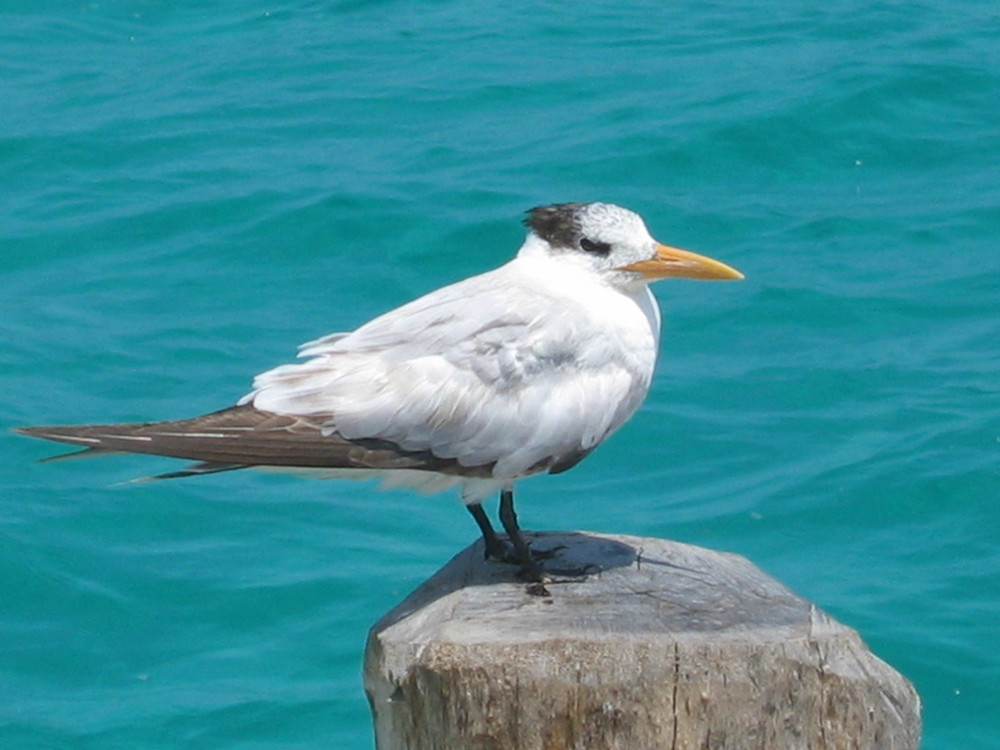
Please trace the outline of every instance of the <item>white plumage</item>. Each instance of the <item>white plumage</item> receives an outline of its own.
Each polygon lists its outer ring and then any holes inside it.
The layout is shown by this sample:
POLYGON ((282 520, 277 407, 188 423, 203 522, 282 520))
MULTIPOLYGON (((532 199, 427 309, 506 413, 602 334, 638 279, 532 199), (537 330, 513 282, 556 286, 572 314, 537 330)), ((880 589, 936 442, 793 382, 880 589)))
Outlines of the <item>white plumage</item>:
MULTIPOLYGON (((514 260, 494 271, 447 286, 375 319, 350 334, 341 334, 305 344, 301 354, 310 358, 306 363, 281 366, 256 377, 255 390, 240 402, 270 412, 323 417, 324 428, 350 439, 373 437, 389 440, 408 451, 428 450, 441 458, 455 458, 463 466, 494 464, 493 475, 500 485, 595 447, 633 413, 648 391, 656 358, 660 314, 645 283, 619 288, 592 268, 552 254, 544 241, 532 235, 514 260)), ((478 486, 464 492, 468 502, 480 501, 491 488, 478 486)), ((651 251, 653 240, 642 236, 651 251)))
POLYGON ((656 243, 637 214, 609 203, 557 204, 531 210, 525 222, 531 230, 516 257, 500 268, 440 289, 370 321, 353 332, 333 334, 305 344, 299 351, 305 362, 280 366, 256 377, 253 390, 232 408, 190 419, 155 423, 23 428, 25 434, 86 446, 89 450, 157 453, 202 461, 191 469, 162 476, 178 476, 249 467, 311 472, 324 476, 381 477, 389 483, 432 492, 458 484, 494 555, 501 547, 478 503, 493 491, 502 490, 501 515, 523 568, 536 575, 513 513, 512 487, 517 479, 534 473, 563 471, 578 462, 628 419, 647 395, 656 361, 661 316, 647 284, 668 276, 715 279, 742 278, 736 270, 708 258, 656 243))

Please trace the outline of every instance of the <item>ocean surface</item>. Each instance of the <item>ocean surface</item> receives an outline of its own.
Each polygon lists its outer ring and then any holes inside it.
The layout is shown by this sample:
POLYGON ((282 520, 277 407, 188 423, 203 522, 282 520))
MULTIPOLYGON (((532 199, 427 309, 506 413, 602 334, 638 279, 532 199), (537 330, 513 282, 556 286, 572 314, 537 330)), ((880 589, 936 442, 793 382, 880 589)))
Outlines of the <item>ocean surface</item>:
POLYGON ((454 495, 427 497, 355 483, 238 472, 191 480, 128 485, 129 479, 179 467, 171 460, 131 456, 38 465, 59 447, 11 434, 14 425, 179 418, 227 406, 248 391, 253 374, 293 359, 298 343, 358 324, 431 289, 506 262, 522 241, 521 212, 538 204, 606 199, 639 211, 658 240, 721 258, 747 273, 744 283, 663 282, 656 287, 666 324, 659 369, 647 402, 631 422, 578 468, 519 484, 519 512, 527 529, 581 529, 664 537, 742 554, 861 634, 873 651, 913 681, 924 702, 925 750, 1000 748, 1000 10, 995 2, 477 2, 6 1, 0 13, 0 462, 0 747, 88 750, 111 748, 372 748, 360 673, 365 632, 374 621, 477 536, 454 495))

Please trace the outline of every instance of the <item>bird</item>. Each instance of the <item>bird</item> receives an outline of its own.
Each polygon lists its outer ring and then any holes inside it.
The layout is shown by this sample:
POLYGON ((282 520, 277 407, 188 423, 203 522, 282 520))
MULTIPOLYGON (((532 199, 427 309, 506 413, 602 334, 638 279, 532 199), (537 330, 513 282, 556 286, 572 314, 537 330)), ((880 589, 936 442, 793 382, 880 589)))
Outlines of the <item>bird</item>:
POLYGON ((656 242, 637 213, 608 202, 541 205, 525 212, 526 239, 513 259, 497 268, 438 289, 375 318, 351 332, 329 334, 299 347, 301 362, 281 365, 255 376, 251 391, 234 405, 189 419, 133 423, 20 427, 17 433, 83 447, 80 454, 131 453, 167 456, 196 462, 184 468, 147 479, 169 479, 251 468, 294 472, 325 478, 376 478, 387 484, 431 494, 455 487, 482 535, 486 557, 518 565, 519 576, 530 581, 543 581, 542 567, 533 556, 514 509, 514 483, 529 475, 564 472, 579 463, 631 417, 648 394, 658 356, 661 316, 649 284, 670 277, 710 280, 738 280, 744 275, 718 260, 656 242), (493 528, 482 502, 497 493, 505 540, 493 528))

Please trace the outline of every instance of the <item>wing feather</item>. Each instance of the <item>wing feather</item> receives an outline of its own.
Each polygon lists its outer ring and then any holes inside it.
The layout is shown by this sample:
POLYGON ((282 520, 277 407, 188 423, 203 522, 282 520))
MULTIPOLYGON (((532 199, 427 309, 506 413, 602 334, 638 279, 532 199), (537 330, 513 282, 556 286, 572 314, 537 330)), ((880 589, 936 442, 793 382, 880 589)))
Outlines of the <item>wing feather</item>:
POLYGON ((319 339, 302 350, 308 361, 267 371, 254 380, 255 389, 240 402, 266 411, 305 416, 349 440, 376 439, 388 441, 407 452, 428 453, 466 467, 491 466, 495 477, 515 477, 556 466, 570 466, 626 420, 646 395, 655 359, 656 335, 647 307, 651 298, 630 298, 595 282, 588 292, 570 297, 545 287, 551 280, 518 273, 516 261, 492 272, 444 288, 375 319, 349 335, 319 339))
POLYGON ((22 434, 86 447, 90 449, 161 455, 197 461, 212 465, 363 469, 412 469, 474 477, 489 476, 490 467, 462 467, 454 461, 443 460, 426 451, 406 451, 387 441, 375 439, 350 440, 334 433, 330 435, 321 425, 303 417, 273 414, 247 406, 237 406, 188 420, 100 425, 28 427, 16 429, 22 434))

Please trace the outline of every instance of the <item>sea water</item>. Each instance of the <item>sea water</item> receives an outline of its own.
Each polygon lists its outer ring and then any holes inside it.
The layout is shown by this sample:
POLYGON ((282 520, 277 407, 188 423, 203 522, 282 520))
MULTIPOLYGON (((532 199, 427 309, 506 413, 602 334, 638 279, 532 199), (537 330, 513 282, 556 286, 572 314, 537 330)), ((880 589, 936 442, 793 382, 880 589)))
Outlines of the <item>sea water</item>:
POLYGON ((505 262, 522 242, 521 212, 537 204, 607 199, 641 212, 657 239, 723 259, 746 273, 743 283, 662 282, 655 288, 665 316, 661 360, 649 398, 635 418, 578 468, 519 484, 519 513, 526 528, 592 530, 665 537, 742 554, 860 633, 873 650, 914 682, 925 704, 925 749, 1000 747, 1000 520, 997 467, 1000 456, 1000 18, 995 3, 507 2, 27 2, 11 0, 0 11, 0 330, 2 461, 0 504, 0 748, 370 748, 373 742, 359 672, 367 627, 477 535, 454 496, 425 497, 351 482, 318 482, 246 472, 159 483, 127 483, 179 463, 141 456, 37 465, 59 448, 9 434, 15 425, 143 420, 190 416, 235 403, 256 373, 294 358, 296 344, 364 321, 422 293, 505 262))

